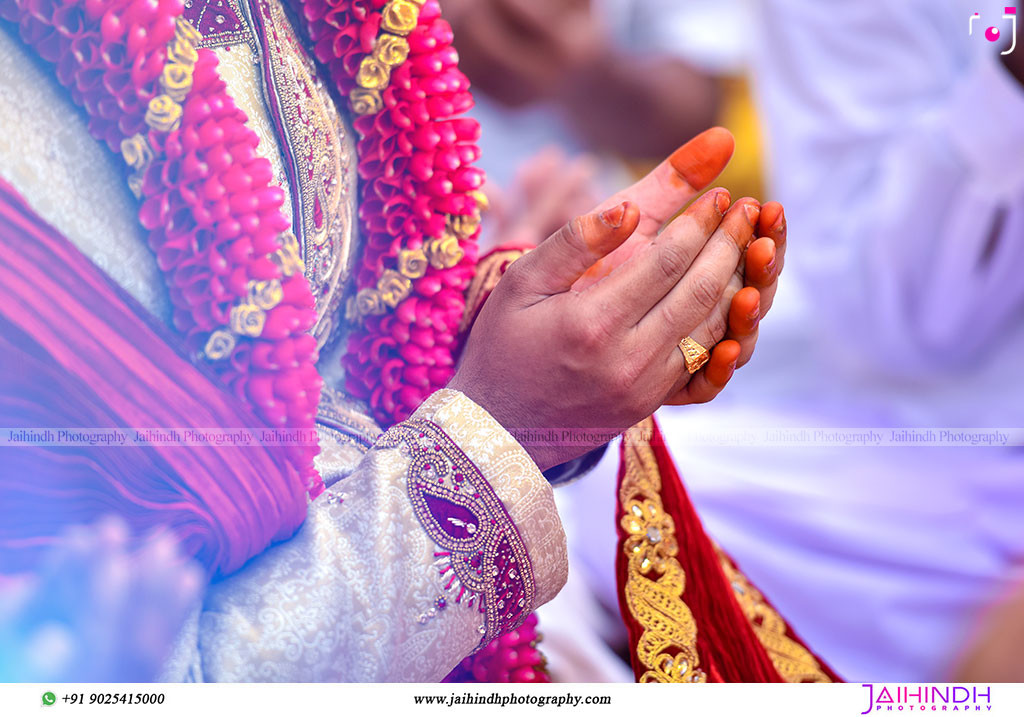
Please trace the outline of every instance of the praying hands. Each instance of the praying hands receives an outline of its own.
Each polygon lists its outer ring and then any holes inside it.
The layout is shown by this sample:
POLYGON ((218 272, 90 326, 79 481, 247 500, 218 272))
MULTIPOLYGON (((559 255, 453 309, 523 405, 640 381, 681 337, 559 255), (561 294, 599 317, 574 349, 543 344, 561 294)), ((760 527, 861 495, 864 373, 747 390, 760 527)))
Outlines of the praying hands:
POLYGON ((666 403, 685 404, 710 401, 723 389, 735 368, 749 360, 756 344, 758 321, 771 306, 785 253, 786 227, 782 206, 743 199, 732 204, 727 191, 718 189, 705 193, 676 218, 672 217, 718 175, 732 155, 733 139, 727 131, 713 128, 684 145, 642 180, 598 206, 593 212, 576 218, 510 267, 481 312, 469 339, 459 370, 449 385, 465 393, 510 430, 595 429, 592 446, 581 440, 565 445, 524 445, 542 469, 565 462, 600 444, 601 431, 618 433, 666 403), (705 366, 685 356, 680 344, 685 338, 711 350, 705 366))

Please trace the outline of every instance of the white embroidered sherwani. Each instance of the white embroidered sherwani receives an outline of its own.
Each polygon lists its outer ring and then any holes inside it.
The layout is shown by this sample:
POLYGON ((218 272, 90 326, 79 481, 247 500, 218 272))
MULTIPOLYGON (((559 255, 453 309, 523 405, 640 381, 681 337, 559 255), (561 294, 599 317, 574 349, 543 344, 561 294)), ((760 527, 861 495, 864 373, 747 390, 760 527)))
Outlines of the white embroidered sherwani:
MULTIPOLYGON (((329 387, 342 385, 338 358, 345 330, 340 307, 358 248, 355 226, 355 151, 350 129, 332 97, 328 94, 278 0, 194 2, 193 15, 213 13, 225 21, 198 23, 206 45, 218 53, 222 77, 260 139, 259 152, 271 161, 276 179, 291 197, 292 221, 302 247, 320 318, 314 330, 321 347, 320 369, 326 383, 318 421, 321 449, 317 465, 329 489, 310 504, 307 520, 295 536, 255 557, 239 572, 215 583, 183 632, 163 675, 168 680, 437 681, 484 640, 492 638, 556 594, 567 577, 564 537, 548 483, 522 447, 482 409, 457 391, 438 391, 406 422, 383 434, 361 405, 329 387), (305 156, 315 160, 294 171, 305 156)), ((88 136, 85 120, 50 74, 36 63, 16 38, 0 31, 0 60, 6 71, 0 86, 0 171, 39 213, 161 321, 169 322, 171 310, 118 159, 88 136)))

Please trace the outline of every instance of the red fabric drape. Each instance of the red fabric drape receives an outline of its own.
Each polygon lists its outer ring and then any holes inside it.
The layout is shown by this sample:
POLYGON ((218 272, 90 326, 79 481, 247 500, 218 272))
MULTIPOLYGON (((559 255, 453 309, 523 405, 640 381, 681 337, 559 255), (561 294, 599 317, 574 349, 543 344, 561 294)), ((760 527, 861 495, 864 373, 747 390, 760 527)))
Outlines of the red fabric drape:
MULTIPOLYGON (((653 430, 650 441, 660 475, 662 508, 673 518, 679 549, 676 557, 685 572, 686 585, 682 598, 692 613, 697 626, 696 649, 709 682, 775 682, 783 681, 743 612, 722 569, 717 551, 707 534, 685 489, 656 421, 651 418, 653 430)), ((636 659, 635 645, 644 631, 631 614, 622 596, 628 562, 621 548, 616 556, 616 572, 619 589, 620 608, 629 633, 634 672, 638 678, 647 670, 636 659)), ((841 680, 819 659, 823 671, 836 682, 841 680)), ((625 449, 623 445, 619 481, 623 479, 625 449)), ((617 498, 616 524, 623 507, 617 498)), ((627 536, 620 524, 618 528, 620 541, 627 536)), ((788 636, 803 644, 790 630, 788 636)))

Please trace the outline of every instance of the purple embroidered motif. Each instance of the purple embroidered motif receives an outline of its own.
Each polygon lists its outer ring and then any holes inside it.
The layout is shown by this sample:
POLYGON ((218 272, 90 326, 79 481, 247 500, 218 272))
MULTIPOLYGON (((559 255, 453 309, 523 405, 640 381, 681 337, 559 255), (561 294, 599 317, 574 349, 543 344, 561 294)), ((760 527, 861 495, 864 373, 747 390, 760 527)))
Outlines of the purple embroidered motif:
POLYGON ((468 507, 449 501, 437 495, 424 494, 424 498, 428 509, 438 526, 453 539, 464 540, 473 536, 481 519, 468 507))
POLYGON ((183 15, 200 33, 203 37, 200 47, 209 48, 218 47, 243 42, 252 42, 251 35, 248 26, 244 20, 238 0, 186 0, 183 15))
POLYGON ((485 629, 481 645, 518 627, 531 611, 535 596, 535 586, 529 557, 519 532, 493 489, 477 468, 440 427, 429 421, 411 420, 390 428, 376 443, 381 447, 398 447, 410 457, 407 479, 407 490, 417 518, 439 549, 435 553, 443 588, 456 593, 455 602, 472 606, 474 602, 485 615, 485 629))

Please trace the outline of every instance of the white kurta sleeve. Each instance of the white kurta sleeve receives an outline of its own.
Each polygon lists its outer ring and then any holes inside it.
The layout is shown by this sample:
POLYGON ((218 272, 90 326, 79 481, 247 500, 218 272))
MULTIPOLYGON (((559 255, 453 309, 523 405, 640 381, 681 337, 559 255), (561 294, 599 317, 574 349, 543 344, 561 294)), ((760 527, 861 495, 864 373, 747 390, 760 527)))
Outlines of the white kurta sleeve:
POLYGON ((813 0, 769 0, 761 4, 756 80, 765 113, 773 182, 777 197, 786 204, 791 241, 788 259, 811 294, 826 332, 830 332, 844 352, 876 371, 942 372, 973 361, 1018 315, 1024 299, 1024 284, 1016 277, 1024 255, 1024 168, 1018 149, 1024 145, 1024 90, 999 62, 998 48, 980 36, 988 25, 1004 26, 1002 2, 965 3, 901 2, 818 3, 813 0), (973 10, 984 10, 973 37, 968 36, 968 18, 973 10))
POLYGON ((306 523, 292 539, 268 550, 237 573, 212 587, 186 641, 195 645, 192 661, 175 657, 180 672, 166 677, 224 681, 438 681, 479 644, 513 628, 537 606, 551 599, 566 581, 567 566, 565 539, 548 483, 522 447, 480 407, 460 393, 444 389, 434 394, 411 418, 382 435, 353 472, 312 503, 306 523))

